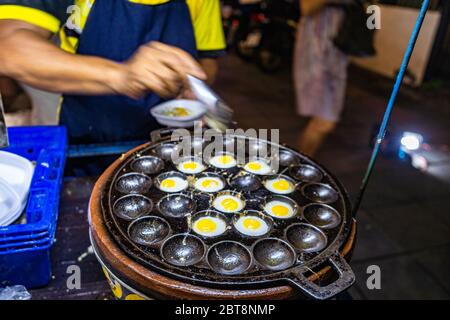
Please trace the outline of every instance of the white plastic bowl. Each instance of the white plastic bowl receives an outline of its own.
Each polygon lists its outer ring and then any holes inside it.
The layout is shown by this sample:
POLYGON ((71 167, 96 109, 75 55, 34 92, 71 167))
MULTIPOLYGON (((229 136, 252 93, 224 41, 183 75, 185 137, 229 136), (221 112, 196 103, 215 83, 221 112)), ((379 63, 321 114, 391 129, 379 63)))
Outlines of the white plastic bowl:
POLYGON ((186 128, 194 126, 194 122, 200 119, 205 115, 207 110, 204 104, 198 101, 178 99, 165 102, 152 108, 150 112, 155 119, 161 124, 171 127, 181 127, 186 128), (191 115, 184 117, 176 117, 168 116, 163 114, 164 112, 177 107, 182 107, 189 111, 191 115))
POLYGON ((24 158, 14 154, 8 152, 0 151, 0 178, 4 180, 15 192, 19 197, 22 204, 26 204, 27 199, 31 182, 33 176, 34 170, 33 164, 28 160, 24 158))
POLYGON ((20 215, 23 209, 22 204, 18 195, 4 179, 0 179, 0 226, 6 226, 10 224, 16 220, 20 215))

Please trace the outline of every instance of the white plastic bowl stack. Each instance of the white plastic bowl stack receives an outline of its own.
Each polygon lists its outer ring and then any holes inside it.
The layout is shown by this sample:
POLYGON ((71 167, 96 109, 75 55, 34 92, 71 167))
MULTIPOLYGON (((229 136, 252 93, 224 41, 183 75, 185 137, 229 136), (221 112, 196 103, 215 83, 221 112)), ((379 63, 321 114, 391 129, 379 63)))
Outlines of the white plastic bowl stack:
POLYGON ((26 206, 27 202, 30 185, 34 170, 32 163, 28 160, 24 158, 11 153, 0 151, 0 226, 8 226, 17 220, 21 215, 26 206))

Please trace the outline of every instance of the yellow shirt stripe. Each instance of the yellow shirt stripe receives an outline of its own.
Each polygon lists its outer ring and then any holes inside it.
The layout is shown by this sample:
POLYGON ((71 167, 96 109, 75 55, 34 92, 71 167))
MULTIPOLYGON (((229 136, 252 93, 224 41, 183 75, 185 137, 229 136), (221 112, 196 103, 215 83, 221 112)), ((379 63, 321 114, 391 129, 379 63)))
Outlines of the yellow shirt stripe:
POLYGON ((206 51, 223 50, 226 46, 224 34, 219 0, 186 0, 189 7, 194 28, 197 48, 200 51, 206 51))
MULTIPOLYGON (((197 48, 200 51, 205 51, 224 50, 226 45, 223 32, 223 28, 220 11, 220 5, 219 0, 187 0, 194 28, 197 48)), ((61 23, 57 18, 50 14, 40 10, 24 6, 16 5, 0 5, 0 19, 11 19, 24 21, 56 33, 60 30, 61 46, 65 51, 75 53, 77 49, 78 39, 66 36, 64 31, 60 29, 61 23)), ((92 6, 95 0, 75 0, 74 3, 78 9, 71 13, 76 14, 81 13, 81 20, 78 24, 81 31, 83 29, 92 6)), ((133 3, 147 5, 156 5, 169 2, 171 0, 127 0, 133 3)), ((73 16, 70 20, 74 21, 73 16)))
POLYGON ((170 1, 171 0, 127 0, 130 2, 139 4, 148 5, 158 5, 166 3, 170 1))
POLYGON ((19 20, 24 21, 42 28, 52 32, 52 33, 56 33, 59 31, 61 23, 57 18, 50 14, 40 10, 28 7, 17 5, 0 5, 0 19, 8 19, 19 20))

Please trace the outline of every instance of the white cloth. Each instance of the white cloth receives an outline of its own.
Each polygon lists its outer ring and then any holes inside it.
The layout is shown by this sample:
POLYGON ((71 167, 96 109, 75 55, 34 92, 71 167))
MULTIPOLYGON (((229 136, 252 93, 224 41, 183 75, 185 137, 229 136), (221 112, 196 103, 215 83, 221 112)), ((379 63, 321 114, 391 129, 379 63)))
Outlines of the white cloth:
POLYGON ((59 122, 57 118, 58 107, 60 102, 61 94, 57 94, 44 91, 36 89, 26 85, 22 85, 23 89, 27 92, 32 102, 32 125, 55 125, 59 122))
POLYGON ((298 29, 293 70, 297 101, 297 110, 300 116, 316 117, 334 122, 338 121, 344 104, 347 76, 348 57, 342 52, 334 46, 333 41, 340 27, 344 14, 341 9, 334 7, 326 7, 315 15, 302 17, 298 29))

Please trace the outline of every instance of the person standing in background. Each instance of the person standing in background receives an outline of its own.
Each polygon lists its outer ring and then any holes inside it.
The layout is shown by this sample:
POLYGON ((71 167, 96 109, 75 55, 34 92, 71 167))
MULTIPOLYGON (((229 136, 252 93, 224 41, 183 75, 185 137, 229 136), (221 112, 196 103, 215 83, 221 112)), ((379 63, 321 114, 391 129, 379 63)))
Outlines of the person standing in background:
MULTIPOLYGON (((333 41, 338 33, 345 15, 343 9, 338 6, 330 6, 331 1, 323 0, 300 0, 300 7, 302 16, 298 29, 294 59, 294 79, 296 94, 297 110, 299 115, 311 118, 299 138, 299 150, 310 156, 315 155, 325 139, 335 128, 344 105, 347 77, 347 70, 349 57, 335 46, 333 41)), ((340 1, 332 1, 332 4, 336 4, 340 1)))

